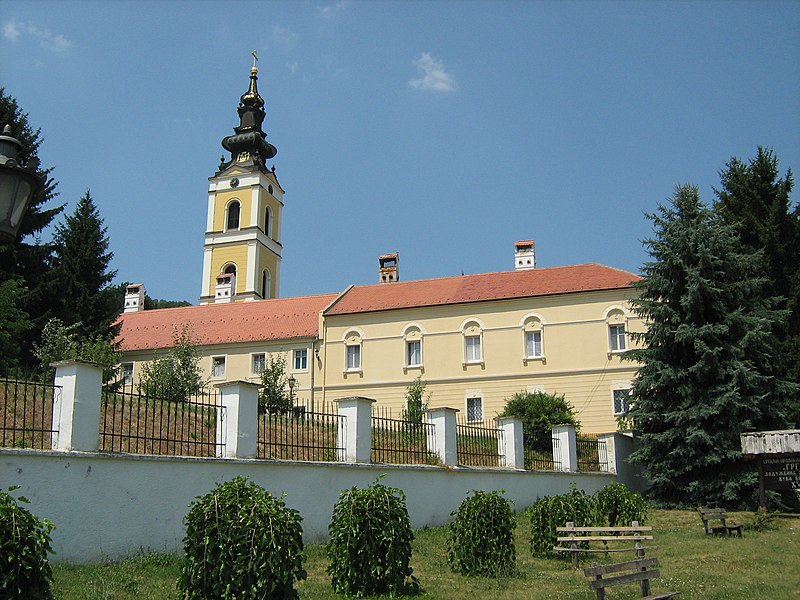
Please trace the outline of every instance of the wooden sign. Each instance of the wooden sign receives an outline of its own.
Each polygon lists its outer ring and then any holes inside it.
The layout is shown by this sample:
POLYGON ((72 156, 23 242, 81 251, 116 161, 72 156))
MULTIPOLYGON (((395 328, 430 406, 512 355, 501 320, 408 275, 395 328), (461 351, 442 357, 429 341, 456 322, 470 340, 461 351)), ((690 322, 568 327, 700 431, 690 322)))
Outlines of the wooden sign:
POLYGON ((779 457, 771 458, 763 457, 763 482, 766 489, 778 490, 789 489, 800 489, 800 456, 795 456, 791 457, 779 457))

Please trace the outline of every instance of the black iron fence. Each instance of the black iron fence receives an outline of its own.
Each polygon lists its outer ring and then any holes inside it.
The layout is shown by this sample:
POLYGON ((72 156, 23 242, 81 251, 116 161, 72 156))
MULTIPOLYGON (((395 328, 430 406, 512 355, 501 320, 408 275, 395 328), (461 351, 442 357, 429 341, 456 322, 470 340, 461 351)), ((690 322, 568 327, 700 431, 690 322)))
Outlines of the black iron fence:
POLYGON ((560 440, 556 437, 551 437, 551 448, 533 447, 526 447, 524 450, 524 468, 527 470, 547 470, 549 471, 561 469, 561 463, 558 458, 560 455, 560 440))
POLYGON ((457 421, 457 454, 459 464, 470 466, 480 466, 493 467, 502 466, 504 457, 500 451, 503 431, 495 427, 487 427, 477 423, 470 423, 462 418, 457 421))
POLYGON ((344 434, 347 420, 338 414, 335 406, 327 403, 315 403, 315 410, 310 410, 307 404, 299 402, 287 413, 268 413, 259 415, 257 450, 257 458, 280 459, 302 461, 323 461, 330 462, 344 460, 344 434))
POLYGON ((608 471, 608 461, 605 440, 600 440, 597 434, 593 434, 581 433, 576 439, 578 470, 581 472, 591 472, 608 471))
POLYGON ((225 439, 220 425, 224 417, 225 410, 217 393, 213 391, 205 391, 189 397, 182 401, 130 388, 116 390, 104 387, 102 398, 99 440, 100 451, 161 455, 211 457, 224 455, 225 439))
POLYGON ((53 437, 58 434, 57 423, 53 424, 53 407, 55 401, 57 409, 60 405, 61 388, 52 384, 4 378, 0 380, 0 427, 0 447, 51 449, 53 437))
POLYGON ((411 421, 384 416, 390 413, 382 412, 377 414, 374 406, 371 418, 371 462, 380 463, 403 464, 438 464, 439 460, 435 452, 433 440, 434 426, 430 423, 411 421))

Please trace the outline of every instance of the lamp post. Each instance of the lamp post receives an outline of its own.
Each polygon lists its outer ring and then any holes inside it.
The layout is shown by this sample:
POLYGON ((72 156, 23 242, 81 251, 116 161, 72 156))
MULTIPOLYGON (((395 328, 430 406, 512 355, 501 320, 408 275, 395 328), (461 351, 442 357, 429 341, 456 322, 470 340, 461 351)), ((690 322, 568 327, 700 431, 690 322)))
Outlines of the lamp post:
POLYGON ((293 394, 297 381, 294 376, 290 376, 288 380, 289 389, 290 393, 290 403, 293 407, 293 394))
POLYGON ((0 243, 10 243, 15 240, 22 219, 32 197, 43 186, 43 180, 35 173, 39 161, 33 160, 30 164, 23 166, 17 160, 17 156, 23 145, 17 139, 11 136, 10 126, 6 124, 0 136, 0 243))

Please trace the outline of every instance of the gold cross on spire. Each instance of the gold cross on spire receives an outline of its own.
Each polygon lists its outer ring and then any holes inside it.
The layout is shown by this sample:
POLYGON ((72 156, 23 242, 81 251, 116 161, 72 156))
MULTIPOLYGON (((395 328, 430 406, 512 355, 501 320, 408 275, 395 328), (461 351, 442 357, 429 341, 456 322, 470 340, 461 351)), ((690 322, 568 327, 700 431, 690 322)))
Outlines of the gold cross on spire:
POLYGON ((258 61, 257 51, 254 49, 251 54, 252 54, 253 58, 253 69, 256 69, 257 67, 257 59, 258 61))

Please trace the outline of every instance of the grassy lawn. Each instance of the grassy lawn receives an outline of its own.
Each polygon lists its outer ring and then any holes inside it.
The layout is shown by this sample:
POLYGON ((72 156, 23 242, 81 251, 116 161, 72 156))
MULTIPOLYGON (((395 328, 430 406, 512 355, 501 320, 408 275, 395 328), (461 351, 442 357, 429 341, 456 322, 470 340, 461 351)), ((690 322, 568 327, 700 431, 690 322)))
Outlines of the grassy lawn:
MULTIPOLYGON (((655 544, 660 547, 647 555, 660 558, 662 579, 651 582, 653 591, 680 591, 682 599, 800 598, 800 517, 777 519, 775 529, 761 532, 746 530, 743 538, 708 538, 695 511, 651 511, 648 524, 654 528, 655 544)), ((574 571, 564 561, 534 559, 529 550, 530 526, 523 515, 519 513, 516 534, 518 576, 496 580, 461 577, 450 572, 447 563, 446 528, 435 528, 416 532, 412 565, 423 589, 420 598, 455 599, 471 598, 592 600, 596 596, 588 590, 582 571, 574 571)), ((87 566, 54 564, 56 597, 62 600, 147 599, 176 599, 175 583, 180 569, 180 559, 172 556, 146 555, 115 563, 87 566)), ((327 561, 322 545, 307 546, 305 565, 309 579, 296 585, 301 598, 343 598, 332 592, 326 571, 327 561)), ((638 585, 630 584, 611 589, 609 597, 621 600, 639 598, 638 585)), ((751 515, 744 513, 732 513, 736 523, 747 523, 751 515)))

